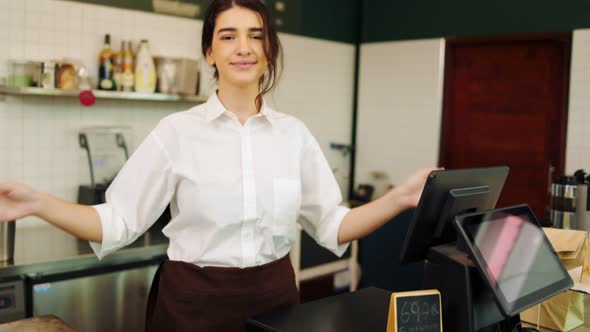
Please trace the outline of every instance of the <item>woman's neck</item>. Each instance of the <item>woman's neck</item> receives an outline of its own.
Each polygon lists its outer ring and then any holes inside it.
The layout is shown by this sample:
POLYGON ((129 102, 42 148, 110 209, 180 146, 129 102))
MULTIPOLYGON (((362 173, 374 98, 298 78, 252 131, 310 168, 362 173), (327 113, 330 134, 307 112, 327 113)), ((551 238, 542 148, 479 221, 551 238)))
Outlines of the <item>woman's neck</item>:
POLYGON ((248 118, 257 114, 259 110, 256 104, 256 98, 259 92, 258 89, 258 85, 244 88, 220 85, 217 95, 219 99, 226 109, 230 111, 236 115, 242 124, 246 122, 248 118))

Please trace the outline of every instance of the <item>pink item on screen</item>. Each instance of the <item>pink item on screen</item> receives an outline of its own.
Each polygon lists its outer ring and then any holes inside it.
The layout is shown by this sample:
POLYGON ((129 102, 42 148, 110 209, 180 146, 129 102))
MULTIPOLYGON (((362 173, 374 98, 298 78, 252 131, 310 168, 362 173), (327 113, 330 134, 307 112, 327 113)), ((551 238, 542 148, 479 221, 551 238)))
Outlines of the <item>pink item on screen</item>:
POLYGON ((520 217, 514 216, 507 216, 504 220, 501 231, 491 251, 486 259, 488 275, 489 275, 495 285, 503 270, 506 263, 515 244, 522 225, 524 222, 520 217))

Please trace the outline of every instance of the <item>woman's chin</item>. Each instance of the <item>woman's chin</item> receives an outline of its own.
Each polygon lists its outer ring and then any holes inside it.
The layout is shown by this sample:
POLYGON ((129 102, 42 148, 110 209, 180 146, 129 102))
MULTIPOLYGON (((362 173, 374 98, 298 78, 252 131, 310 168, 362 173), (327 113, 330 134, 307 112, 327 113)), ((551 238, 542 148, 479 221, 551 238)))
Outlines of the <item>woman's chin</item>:
POLYGON ((248 77, 237 77, 231 80, 230 79, 230 84, 236 87, 241 88, 248 88, 252 86, 254 86, 258 87, 259 81, 259 77, 253 76, 248 77))

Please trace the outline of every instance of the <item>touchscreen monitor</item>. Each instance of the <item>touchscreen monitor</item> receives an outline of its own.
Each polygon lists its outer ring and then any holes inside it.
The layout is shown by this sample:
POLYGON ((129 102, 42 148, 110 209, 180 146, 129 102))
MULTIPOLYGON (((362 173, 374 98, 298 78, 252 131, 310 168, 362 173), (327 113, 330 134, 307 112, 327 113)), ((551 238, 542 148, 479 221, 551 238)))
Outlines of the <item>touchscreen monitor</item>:
POLYGON ((573 286, 573 282, 547 238, 533 213, 527 205, 516 206, 479 213, 457 216, 455 223, 459 235, 466 244, 467 249, 478 269, 493 293, 496 301, 504 314, 512 316, 544 300, 573 286))
POLYGON ((470 212, 479 212, 494 209, 509 172, 509 168, 505 166, 494 167, 433 171, 428 177, 417 208, 410 223, 401 251, 401 262, 408 263, 426 260, 429 248, 442 244, 454 242, 457 238, 452 222, 456 214, 470 212))

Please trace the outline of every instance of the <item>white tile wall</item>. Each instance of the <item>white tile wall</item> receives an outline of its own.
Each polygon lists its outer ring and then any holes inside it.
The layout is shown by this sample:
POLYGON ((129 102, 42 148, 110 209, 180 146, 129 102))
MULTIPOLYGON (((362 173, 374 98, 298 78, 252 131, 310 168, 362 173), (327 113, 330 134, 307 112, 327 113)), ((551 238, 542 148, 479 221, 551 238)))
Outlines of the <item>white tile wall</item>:
POLYGON ((438 158, 440 128, 442 109, 442 93, 444 54, 444 41, 440 39, 363 44, 361 48, 361 60, 359 90, 359 103, 357 128, 356 183, 370 183, 376 186, 376 195, 382 194, 389 183, 398 184, 419 168, 436 166, 438 158), (374 172, 382 173, 381 177, 373 176, 374 172))
MULTIPOLYGON (((68 200, 75 200, 77 186, 88 177, 84 156, 77 144, 77 132, 81 126, 112 125, 130 126, 134 129, 133 146, 137 145, 161 118, 171 113, 189 108, 190 104, 100 100, 90 108, 81 106, 75 98, 49 97, 0 97, 0 181, 14 181, 23 182, 68 200)), ((200 56, 201 21, 59 0, 0 0, 0 78, 8 76, 7 59, 43 60, 66 57, 79 59, 86 65, 96 81, 97 71, 96 57, 101 48, 104 34, 110 32, 115 50, 119 48, 120 40, 138 40, 148 37, 152 53, 156 55, 196 58, 200 56)), ((354 49, 352 45, 282 34, 285 51, 285 71, 280 87, 269 101, 280 111, 292 114, 304 120, 317 137, 336 173, 340 183, 346 192, 348 173, 347 159, 327 148, 332 141, 350 144, 351 129, 354 49)), ((39 220, 28 218, 17 223, 17 227, 45 225, 39 220)))
POLYGON ((573 36, 571 64, 569 106, 566 148, 566 174, 572 174, 579 169, 584 169, 590 171, 590 128, 590 60, 590 29, 575 30, 573 36))

